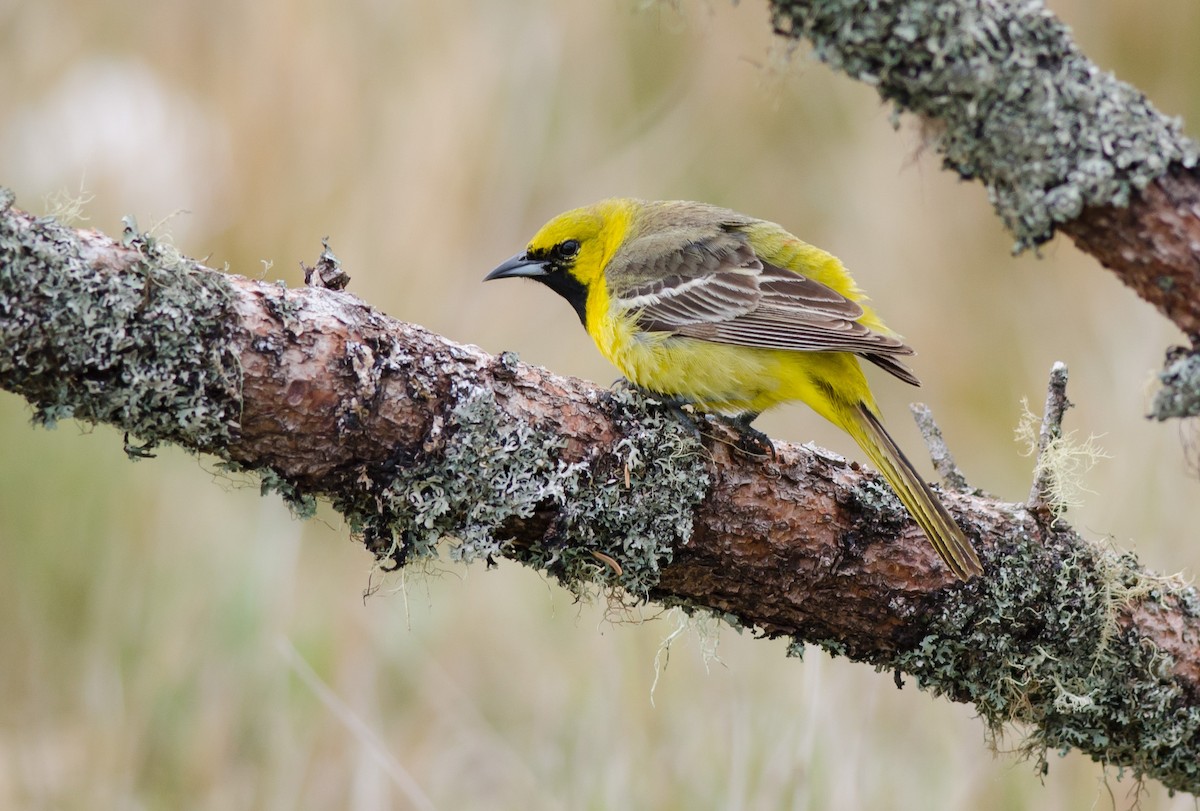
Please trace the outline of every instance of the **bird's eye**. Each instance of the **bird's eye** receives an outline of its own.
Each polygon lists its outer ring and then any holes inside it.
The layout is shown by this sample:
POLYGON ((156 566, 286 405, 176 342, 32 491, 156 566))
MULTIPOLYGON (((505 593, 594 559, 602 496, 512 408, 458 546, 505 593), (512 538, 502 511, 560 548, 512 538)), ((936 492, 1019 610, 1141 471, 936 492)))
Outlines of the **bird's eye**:
POLYGON ((563 258, 573 258, 579 253, 580 247, 580 243, 576 240, 566 240, 558 245, 557 253, 563 258))

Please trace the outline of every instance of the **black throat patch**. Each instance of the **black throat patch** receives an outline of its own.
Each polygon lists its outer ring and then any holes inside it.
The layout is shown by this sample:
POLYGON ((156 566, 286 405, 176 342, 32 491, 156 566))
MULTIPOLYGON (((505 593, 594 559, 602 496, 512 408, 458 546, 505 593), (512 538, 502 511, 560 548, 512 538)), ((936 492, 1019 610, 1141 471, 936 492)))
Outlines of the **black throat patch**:
POLYGON ((585 329, 588 327, 586 317, 587 288, 580 282, 565 268, 554 268, 549 273, 533 278, 549 287, 568 301, 574 309, 585 329))

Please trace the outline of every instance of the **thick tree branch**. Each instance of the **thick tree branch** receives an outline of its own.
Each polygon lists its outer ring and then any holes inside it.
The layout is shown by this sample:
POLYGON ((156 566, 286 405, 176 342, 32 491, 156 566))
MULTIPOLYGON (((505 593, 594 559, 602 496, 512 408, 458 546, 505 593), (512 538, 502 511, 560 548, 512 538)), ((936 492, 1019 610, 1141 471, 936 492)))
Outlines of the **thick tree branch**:
MULTIPOLYGON (((1061 230, 1185 332, 1195 347, 1200 338, 1200 177, 1197 144, 1180 133, 1180 123, 1160 114, 1140 92, 1100 69, 1078 50, 1067 28, 1037 0, 900 0, 886 3, 875 0, 771 0, 777 29, 786 36, 810 40, 818 57, 852 77, 872 84, 897 110, 916 114, 948 168, 983 183, 998 214, 1014 234, 1017 249, 1037 246, 1061 230)), ((1158 418, 1200 413, 1200 364, 1194 364, 1181 376, 1178 364, 1164 372, 1163 383, 1171 389, 1154 410, 1158 418)))
POLYGON ((910 674, 928 689, 974 705, 994 730, 1011 721, 1028 723, 1033 747, 1073 747, 1191 792, 1200 788, 1200 603, 1191 589, 1142 571, 1131 557, 1099 548, 1028 508, 965 492, 945 493, 945 502, 980 548, 987 575, 959 586, 878 477, 827 453, 780 443, 776 460, 753 459, 731 449, 729 436, 714 424, 702 445, 651 404, 465 346, 388 318, 349 294, 318 288, 294 290, 206 269, 131 231, 119 243, 93 231, 75 231, 11 208, 11 196, 0 199, 0 385, 27 397, 41 422, 67 416, 115 425, 150 443, 169 440, 250 471, 302 509, 317 495, 331 500, 379 558, 394 566, 431 554, 442 537, 454 558, 512 558, 544 570, 579 592, 617 584, 634 598, 707 609, 768 636, 815 644, 881 668, 910 674))

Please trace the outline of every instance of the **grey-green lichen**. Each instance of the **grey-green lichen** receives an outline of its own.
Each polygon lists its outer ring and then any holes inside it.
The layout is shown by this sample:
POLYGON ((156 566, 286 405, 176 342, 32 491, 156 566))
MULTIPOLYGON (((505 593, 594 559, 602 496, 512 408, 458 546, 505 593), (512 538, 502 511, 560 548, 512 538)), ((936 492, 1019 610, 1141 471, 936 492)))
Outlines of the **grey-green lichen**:
POLYGON ((397 565, 436 557, 441 540, 448 539, 449 558, 464 561, 510 557, 550 573, 579 595, 599 584, 618 585, 635 598, 643 599, 658 581, 660 568, 671 561, 674 546, 687 542, 692 532, 693 512, 707 491, 708 479, 700 462, 700 444, 671 418, 632 392, 616 391, 607 396, 622 438, 605 454, 574 463, 562 460, 563 439, 499 409, 492 389, 464 384, 456 389, 457 404, 425 452, 398 455, 371 473, 366 489, 334 501, 376 555, 397 565), (541 537, 528 537, 534 525, 541 537))
MULTIPOLYGON (((318 508, 317 499, 313 494, 302 491, 289 481, 270 468, 257 468, 253 471, 260 480, 260 495, 265 496, 272 493, 278 494, 297 519, 306 520, 315 516, 318 508)), ((239 464, 230 462, 221 465, 225 471, 234 473, 246 470, 239 464)))
POLYGON ((37 221, 37 228, 25 227, 14 209, 12 192, 0 189, 0 386, 23 396, 34 405, 34 421, 49 427, 66 417, 113 424, 143 441, 130 456, 143 456, 158 441, 171 440, 191 448, 220 448, 240 415, 240 368, 229 335, 231 295, 221 275, 197 268, 128 223, 122 242, 142 257, 127 272, 113 272, 96 266, 76 232, 48 218, 37 221))
POLYGON ((1180 417, 1194 417, 1200 415, 1200 352, 1182 347, 1174 347, 1168 351, 1164 368, 1158 375, 1162 386, 1156 394, 1152 403, 1150 415, 1153 419, 1162 420, 1180 417))
POLYGON ((1134 190, 1145 187, 1174 163, 1195 167, 1199 155, 1196 143, 1180 135, 1180 121, 1163 117, 1139 91, 1097 68, 1074 45, 1069 30, 1038 0, 999 3, 992 0, 772 0, 775 25, 783 34, 811 40, 817 58, 872 86, 899 111, 914 112, 926 122, 945 163, 963 177, 982 181, 997 212, 1017 238, 1016 249, 1033 247, 1052 238, 1056 225, 1075 219, 1086 206, 1125 206, 1134 190))
POLYGON ((1077 748, 1098 760, 1128 767, 1137 775, 1153 776, 1170 788, 1194 792, 1200 789, 1200 709, 1172 675, 1173 659, 1118 618, 1135 602, 1141 610, 1179 610, 1194 615, 1200 605, 1194 590, 1174 579, 1148 577, 1131 555, 1054 537, 1044 544, 1021 538, 998 551, 1001 563, 966 587, 953 592, 923 638, 893 659, 875 663, 879 669, 913 674, 922 688, 972 703, 997 737, 1012 723, 1024 725, 1028 733, 1022 749, 1038 757, 1044 769, 1047 751, 1077 748))

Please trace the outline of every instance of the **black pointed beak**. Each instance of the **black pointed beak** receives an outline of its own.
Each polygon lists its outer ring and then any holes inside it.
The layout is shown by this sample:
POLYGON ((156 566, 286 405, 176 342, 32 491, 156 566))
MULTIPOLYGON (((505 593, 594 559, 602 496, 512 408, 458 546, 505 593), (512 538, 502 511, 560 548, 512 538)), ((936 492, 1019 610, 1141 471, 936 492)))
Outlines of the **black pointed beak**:
POLYGON ((495 279, 518 277, 538 277, 548 275, 547 263, 543 260, 531 259, 525 252, 511 258, 491 271, 483 280, 487 281, 495 279))

